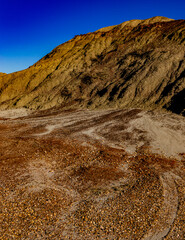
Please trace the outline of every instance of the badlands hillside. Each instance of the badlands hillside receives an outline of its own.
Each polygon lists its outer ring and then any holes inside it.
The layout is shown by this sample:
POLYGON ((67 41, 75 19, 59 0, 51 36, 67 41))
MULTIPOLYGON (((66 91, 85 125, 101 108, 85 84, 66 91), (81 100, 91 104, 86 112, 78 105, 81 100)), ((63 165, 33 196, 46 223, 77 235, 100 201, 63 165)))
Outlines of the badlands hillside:
POLYGON ((115 26, 104 28, 92 33, 77 36, 71 40, 59 46, 31 67, 23 71, 10 74, 0 73, 0 234, 0 240, 166 240, 185 240, 185 70, 185 20, 175 21, 161 16, 146 20, 134 20, 115 26))
POLYGON ((72 39, 56 48, 31 67, 23 71, 5 75, 0 75, 0 108, 3 109, 24 107, 31 109, 48 109, 53 107, 68 108, 88 108, 92 109, 103 108, 124 108, 137 107, 145 109, 159 109, 164 108, 175 113, 185 114, 185 24, 185 20, 174 20, 162 17, 155 17, 147 20, 133 20, 114 26, 101 29, 95 32, 76 36, 72 39))

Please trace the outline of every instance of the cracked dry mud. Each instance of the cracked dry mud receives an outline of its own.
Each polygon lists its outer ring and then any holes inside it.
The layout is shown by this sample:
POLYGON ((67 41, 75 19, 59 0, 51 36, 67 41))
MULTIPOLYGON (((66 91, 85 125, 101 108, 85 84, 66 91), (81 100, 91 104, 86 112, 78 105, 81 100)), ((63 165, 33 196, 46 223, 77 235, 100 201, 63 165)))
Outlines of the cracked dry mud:
POLYGON ((8 119, 2 116, 0 123, 0 239, 113 239, 122 239, 163 240, 175 239, 183 240, 185 236, 185 182, 184 165, 185 161, 184 154, 184 129, 185 122, 184 118, 174 115, 150 112, 143 112, 137 109, 130 110, 88 111, 43 112, 33 113, 25 117, 8 119), (178 139, 172 137, 176 132, 178 139), (155 126, 151 131, 151 125, 155 126), (164 136, 166 140, 159 137, 164 136))

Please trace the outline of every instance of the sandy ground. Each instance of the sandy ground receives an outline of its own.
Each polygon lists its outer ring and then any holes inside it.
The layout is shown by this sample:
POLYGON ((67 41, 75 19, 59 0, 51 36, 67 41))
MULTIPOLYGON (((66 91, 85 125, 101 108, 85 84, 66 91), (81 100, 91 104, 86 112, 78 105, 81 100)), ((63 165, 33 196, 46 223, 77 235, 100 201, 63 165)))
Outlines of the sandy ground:
MULTIPOLYGON (((59 131, 65 129, 71 132, 68 134, 76 138, 78 137, 82 140, 87 138, 94 140, 102 141, 107 145, 123 149, 129 153, 134 154, 139 147, 148 147, 152 153, 157 153, 165 155, 163 156, 180 158, 179 154, 185 153, 185 118, 174 114, 149 112, 132 109, 134 110, 114 111, 76 111, 69 113, 65 113, 41 117, 31 117, 26 119, 22 119, 22 123, 26 123, 35 128, 39 131, 39 126, 42 132, 34 133, 34 136, 43 136, 56 133, 59 131)), ((0 116, 2 117, 14 119, 26 116, 30 113, 22 109, 13 110, 1 111, 0 116)))
POLYGON ((1 110, 0 113, 0 118, 8 118, 13 119, 26 116, 30 114, 31 112, 31 110, 26 109, 22 108, 21 109, 5 110, 1 110))
POLYGON ((185 238, 185 155, 185 119, 178 115, 142 111, 138 109, 128 110, 84 111, 49 111, 25 113, 21 110, 1 112, 0 129, 0 239, 113 239, 139 239, 148 240, 177 239, 181 240, 185 238))

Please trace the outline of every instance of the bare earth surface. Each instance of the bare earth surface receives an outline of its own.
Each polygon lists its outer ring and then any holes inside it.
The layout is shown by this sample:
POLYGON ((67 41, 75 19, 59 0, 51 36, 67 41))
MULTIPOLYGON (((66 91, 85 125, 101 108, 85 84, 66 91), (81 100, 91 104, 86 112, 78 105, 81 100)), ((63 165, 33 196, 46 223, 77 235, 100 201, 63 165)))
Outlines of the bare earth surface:
POLYGON ((0 113, 0 239, 102 239, 131 239, 154 240, 185 239, 185 122, 185 118, 173 114, 148 112, 137 109, 130 110, 74 111, 58 111, 28 112, 24 110, 4 111, 0 113))

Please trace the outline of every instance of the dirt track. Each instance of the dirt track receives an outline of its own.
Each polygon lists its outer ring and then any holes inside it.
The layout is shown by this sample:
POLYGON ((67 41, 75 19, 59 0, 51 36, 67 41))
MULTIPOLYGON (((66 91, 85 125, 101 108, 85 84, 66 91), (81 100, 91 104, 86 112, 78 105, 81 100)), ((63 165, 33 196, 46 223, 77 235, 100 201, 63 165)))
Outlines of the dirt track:
POLYGON ((15 117, 11 115, 12 119, 2 119, 7 116, 5 111, 0 121, 0 206, 0 239, 144 239, 185 239, 185 198, 185 175, 184 171, 185 155, 185 119, 176 115, 164 114, 159 114, 132 109, 133 110, 109 111, 77 111, 32 113, 28 116, 15 117))

